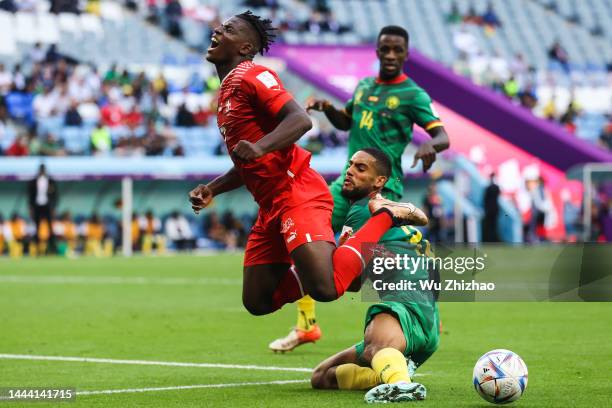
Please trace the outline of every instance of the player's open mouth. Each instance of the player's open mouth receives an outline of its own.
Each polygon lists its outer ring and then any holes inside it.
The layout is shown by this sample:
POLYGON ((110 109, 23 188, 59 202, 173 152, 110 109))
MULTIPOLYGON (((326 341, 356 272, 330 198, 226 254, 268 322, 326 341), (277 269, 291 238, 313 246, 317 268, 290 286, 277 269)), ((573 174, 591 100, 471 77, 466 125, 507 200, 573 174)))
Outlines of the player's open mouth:
POLYGON ((353 184, 353 182, 347 178, 345 178, 343 184, 343 186, 348 187, 348 186, 352 186, 353 184))
POLYGON ((211 40, 211 45, 210 45, 208 50, 210 50, 216 48, 220 43, 216 38, 212 37, 211 40))

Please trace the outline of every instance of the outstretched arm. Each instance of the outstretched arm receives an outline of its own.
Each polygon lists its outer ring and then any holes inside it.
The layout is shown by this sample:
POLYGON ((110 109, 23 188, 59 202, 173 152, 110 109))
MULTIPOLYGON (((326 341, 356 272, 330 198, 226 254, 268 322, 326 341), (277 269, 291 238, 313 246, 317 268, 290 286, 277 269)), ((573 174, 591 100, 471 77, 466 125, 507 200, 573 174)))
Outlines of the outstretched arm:
POLYGON ((235 146, 231 153, 235 157, 242 160, 252 160, 262 156, 270 152, 283 149, 298 141, 300 137, 312 128, 312 123, 309 117, 303 109, 293 100, 289 100, 280 110, 278 114, 278 118, 280 122, 276 128, 254 144, 243 139, 235 146))
POLYGON ((428 132, 432 139, 422 144, 418 150, 414 157, 414 161, 411 167, 415 167, 420 159, 423 161, 423 171, 425 172, 432 166, 436 159, 436 154, 449 148, 450 144, 449 138, 443 126, 439 126, 431 129, 428 132))
POLYGON ((189 193, 189 199, 192 205, 192 208, 197 215, 200 210, 208 206, 212 200, 214 196, 233 190, 243 185, 243 181, 236 167, 233 167, 224 174, 216 178, 206 185, 200 184, 189 193))
POLYGON ((351 116, 347 113, 345 109, 338 109, 329 101, 325 99, 312 99, 307 102, 306 107, 307 111, 313 110, 323 112, 332 125, 337 129, 346 131, 350 130, 352 122, 351 116))

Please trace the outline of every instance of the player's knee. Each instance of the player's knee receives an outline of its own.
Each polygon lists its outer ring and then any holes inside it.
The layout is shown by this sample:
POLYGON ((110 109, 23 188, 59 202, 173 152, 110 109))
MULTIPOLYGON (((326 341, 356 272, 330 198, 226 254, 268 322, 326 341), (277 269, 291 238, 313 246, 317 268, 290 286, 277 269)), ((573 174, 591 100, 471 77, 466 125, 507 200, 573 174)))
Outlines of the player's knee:
POLYGON ((260 302, 255 302, 251 300, 247 299, 243 299, 243 304, 246 310, 251 314, 257 316, 265 315, 271 313, 274 309, 260 302))
POLYGON ((392 341, 375 341, 377 342, 366 343, 363 354, 362 355, 362 359, 370 364, 375 355, 381 350, 387 348, 394 348, 402 352, 404 351, 399 348, 398 342, 392 341))
POLYGON ((309 292, 309 295, 315 300, 319 302, 330 302, 336 300, 338 297, 337 292, 335 286, 324 285, 319 283, 314 286, 309 292))
POLYGON ((330 389, 337 388, 337 385, 333 385, 335 381, 331 377, 335 377, 335 373, 327 368, 323 367, 321 368, 317 367, 314 371, 311 377, 311 384, 312 388, 317 389, 330 389))
POLYGON ((324 375, 324 371, 318 368, 313 371, 311 378, 311 387, 315 389, 323 389, 325 388, 324 375))

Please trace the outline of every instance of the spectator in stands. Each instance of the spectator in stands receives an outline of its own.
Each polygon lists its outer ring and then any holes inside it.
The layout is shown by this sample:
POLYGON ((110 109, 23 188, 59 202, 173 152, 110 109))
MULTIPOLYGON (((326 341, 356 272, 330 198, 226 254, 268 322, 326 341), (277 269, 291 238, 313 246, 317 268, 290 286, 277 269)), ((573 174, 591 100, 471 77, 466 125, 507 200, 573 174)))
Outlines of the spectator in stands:
POLYGON ((540 177, 536 179, 527 181, 527 188, 531 203, 531 215, 528 222, 525 237, 528 242, 540 242, 546 240, 546 235, 545 226, 547 213, 550 209, 552 205, 549 195, 546 189, 544 179, 540 177))
POLYGON ((164 154, 166 147, 166 142, 164 138, 157 132, 154 121, 148 119, 146 126, 145 134, 143 138, 143 143, 145 150, 145 156, 158 156, 164 154))
POLYGON ((468 10, 467 14, 463 16, 463 21, 467 24, 482 25, 482 18, 476 11, 475 6, 471 5, 468 10))
POLYGON ((192 231, 189 223, 185 217, 176 210, 171 213, 165 223, 165 228, 166 236, 173 242, 176 249, 178 250, 193 249, 195 245, 195 237, 192 231))
POLYGON ((0 10, 2 10, 8 12, 15 13, 17 10, 17 5, 16 5, 14 0, 1 0, 0 3, 0 10))
POLYGON ((187 108, 185 103, 181 103, 177 112, 175 121, 175 125, 179 127, 192 127, 196 125, 195 120, 193 115, 187 108))
POLYGON ((548 101, 544 106, 542 112, 543 117, 547 119, 552 121, 556 120, 557 116, 556 99, 556 95, 554 92, 551 97, 548 101))
POLYGON ((304 23, 304 30, 309 32, 313 34, 318 34, 322 31, 322 27, 324 23, 323 16, 319 11, 313 10, 310 15, 308 19, 304 23))
POLYGON ((112 141, 110 132, 108 128, 100 121, 93 130, 91 134, 91 144, 92 150, 94 155, 107 155, 110 151, 112 147, 112 141))
POLYGON ((233 213, 234 212, 228 210, 224 214, 222 218, 222 222, 228 233, 232 237, 228 240, 232 245, 228 244, 228 248, 245 247, 248 234, 243 224, 233 213))
POLYGON ((560 121, 561 125, 569 132, 574 134, 576 131, 576 127, 575 120, 578 115, 578 113, 575 102, 571 101, 568 105, 566 112, 561 116, 560 121))
POLYGON ((607 118, 607 123, 605 124, 599 137, 599 141, 601 146, 609 150, 612 150, 612 115, 608 113, 607 118))
POLYGON ((14 157, 27 156, 29 153, 29 149, 28 138, 24 133, 18 136, 8 148, 5 153, 6 156, 16 156, 14 157))
POLYGON ((85 239, 85 247, 84 251, 85 255, 102 256, 102 245, 105 235, 105 229, 102 221, 95 211, 84 225, 83 232, 85 239))
POLYGON ((491 82, 496 83, 502 83, 506 81, 510 76, 510 71, 508 63, 506 59, 501 56, 500 52, 496 50, 490 60, 489 64, 490 68, 491 82))
POLYGON ((83 121, 81 116, 78 110, 79 105, 77 101, 73 100, 69 108, 66 112, 64 116, 64 126, 73 126, 78 127, 82 125, 83 121))
POLYGON ((563 189, 560 194, 563 205, 563 221, 565 229, 565 242, 576 242, 578 235, 578 226, 580 222, 580 206, 573 203, 571 199, 571 192, 567 189, 563 189))
POLYGON ((140 251, 141 247, 141 238, 142 240, 141 229, 140 218, 136 212, 132 213, 131 227, 131 231, 132 249, 135 251, 140 251))
POLYGON ((536 107, 537 103, 537 99, 536 90, 534 86, 529 84, 522 89, 521 89, 518 95, 521 106, 522 106, 530 110, 532 110, 536 107))
POLYGON ((23 218, 16 212, 14 211, 8 224, 10 237, 8 241, 9 251, 11 257, 20 257, 23 253, 24 249, 29 242, 29 238, 27 230, 27 224, 23 218))
POLYGON ((12 75, 12 81, 11 92, 23 92, 25 88, 26 84, 26 80, 25 76, 21 70, 21 64, 15 64, 12 75))
POLYGON ((14 122, 10 119, 6 105, 0 103, 0 155, 4 154, 3 153, 3 146, 8 146, 15 137, 17 131, 14 122))
POLYGON ((113 128, 123 125, 124 114, 123 110, 119 104, 117 96, 111 96, 108 103, 100 109, 101 119, 102 123, 106 126, 113 128))
POLYGON ((40 42, 36 42, 29 52, 29 59, 31 63, 36 64, 43 62, 45 58, 45 54, 46 54, 40 42))
POLYGON ((13 77, 11 72, 7 70, 6 69, 4 64, 0 63, 0 95, 5 95, 11 90, 13 81, 13 77))
POLYGON ((206 235, 212 240, 226 247, 233 245, 235 248, 235 243, 232 238, 228 233, 228 231, 223 223, 219 219, 218 215, 214 212, 210 212, 207 218, 206 235))
POLYGON ((527 74, 529 70, 529 66, 525 61, 524 57, 522 53, 516 53, 512 59, 509 64, 509 68, 512 75, 522 81, 527 74))
POLYGON ((467 26, 463 25, 453 33, 453 43, 456 48, 461 52, 465 53, 469 58, 475 55, 479 52, 480 48, 478 44, 478 41, 474 35, 468 31, 467 26))
MULTIPOLYGON (((40 227, 42 222, 51 222, 55 217, 55 209, 59 200, 57 182, 47 174, 45 164, 40 164, 37 176, 28 183, 28 202, 31 214, 36 227, 36 232, 34 236, 34 242, 39 243, 40 227)), ((49 248, 53 253, 57 252, 55 236, 52 229, 49 232, 49 248)))
POLYGON ((509 98, 511 99, 515 97, 519 94, 520 88, 519 84, 514 76, 511 76, 504 84, 503 91, 504 89, 504 94, 509 98))
POLYGON ((65 156, 66 152, 62 146, 58 138, 52 133, 48 132, 43 140, 41 141, 39 149, 39 154, 42 156, 65 156))
POLYGON ((57 96, 58 96, 56 92, 52 92, 53 86, 48 85, 43 88, 43 92, 35 96, 32 103, 33 109, 37 119, 46 119, 56 115, 58 113, 56 108, 57 96))
POLYGON ((80 12, 79 7, 79 0, 50 0, 51 5, 50 9, 51 13, 73 13, 77 14, 80 12))
POLYGON ((484 216, 482 222, 482 242, 499 242, 498 228, 497 227, 499 212, 500 209, 499 204, 500 188, 495 182, 495 173, 492 173, 490 177, 490 183, 487 187, 484 192, 483 204, 484 208, 484 216))
POLYGON ((493 4, 489 1, 487 8, 482 16, 482 22, 486 28, 493 29, 500 27, 502 25, 500 20, 494 9, 493 4))
MULTIPOLYGON (((65 211, 61 216, 60 219, 54 222, 54 232, 59 242, 64 244, 68 249, 71 252, 75 251, 77 247, 77 241, 78 237, 76 224, 73 222, 72 217, 69 211, 65 211)), ((59 243, 58 246, 62 246, 59 243)))
POLYGON ((557 39, 549 49, 548 54, 550 60, 558 63, 562 66, 566 73, 569 73, 570 70, 569 65, 569 55, 565 49, 557 39))
POLYGON ((142 239, 142 250, 143 254, 151 253, 152 252, 154 245, 159 253, 165 250, 165 243, 163 235, 161 233, 161 222, 158 217, 154 217, 153 211, 149 209, 144 216, 140 218, 140 227, 142 239))
POLYGON ((463 18, 459 10, 458 6, 456 2, 452 2, 450 10, 446 17, 446 22, 450 24, 457 24, 461 22, 463 18))
POLYGON ((178 38, 182 38, 182 31, 180 23, 181 18, 183 13, 181 3, 177 0, 167 0, 165 10, 166 27, 166 31, 172 36, 178 38))

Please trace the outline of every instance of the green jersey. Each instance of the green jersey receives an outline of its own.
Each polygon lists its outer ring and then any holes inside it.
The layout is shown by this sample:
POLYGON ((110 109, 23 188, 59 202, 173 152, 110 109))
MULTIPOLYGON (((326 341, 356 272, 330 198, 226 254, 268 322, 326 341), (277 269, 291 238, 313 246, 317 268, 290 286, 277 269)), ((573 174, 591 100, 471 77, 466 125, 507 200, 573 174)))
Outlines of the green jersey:
MULTIPOLYGON (((403 173, 401 165, 401 157, 407 145, 412 139, 413 124, 416 124, 426 130, 442 125, 437 114, 432 105, 432 101, 428 94, 411 79, 403 74, 394 80, 382 82, 373 77, 369 77, 360 81, 352 97, 345 106, 346 111, 352 118, 352 125, 350 131, 348 145, 349 159, 358 150, 369 147, 375 147, 382 151, 390 158, 392 165, 392 174, 385 187, 402 197, 403 193, 403 173)), ((342 179, 348 167, 348 163, 342 173, 342 179)))
MULTIPOLYGON (((377 275, 373 269, 369 277, 380 301, 370 306, 366 314, 365 327, 369 325, 374 316, 380 313, 388 313, 396 316, 402 328, 406 341, 406 349, 403 354, 419 365, 426 361, 437 349, 439 342, 439 313, 434 293, 429 290, 418 290, 419 281, 425 281, 431 279, 429 272, 424 265, 415 268, 386 270, 377 275), (415 289, 411 290, 387 290, 377 287, 376 279, 386 283, 399 284, 410 281, 416 284, 415 289)), ((420 230, 410 226, 405 226, 398 228, 391 228, 381 239, 379 243, 384 249, 384 257, 392 257, 396 255, 406 256, 416 259, 420 257, 429 255, 429 243, 423 239, 420 230)), ((345 222, 345 229, 358 230, 371 216, 368 207, 369 198, 365 198, 354 203, 351 207, 345 222)), ((356 351, 359 359, 363 353, 365 345, 363 341, 356 345, 356 351)), ((374 256, 382 256, 380 252, 374 256)), ((362 290, 366 289, 365 285, 362 290)))

